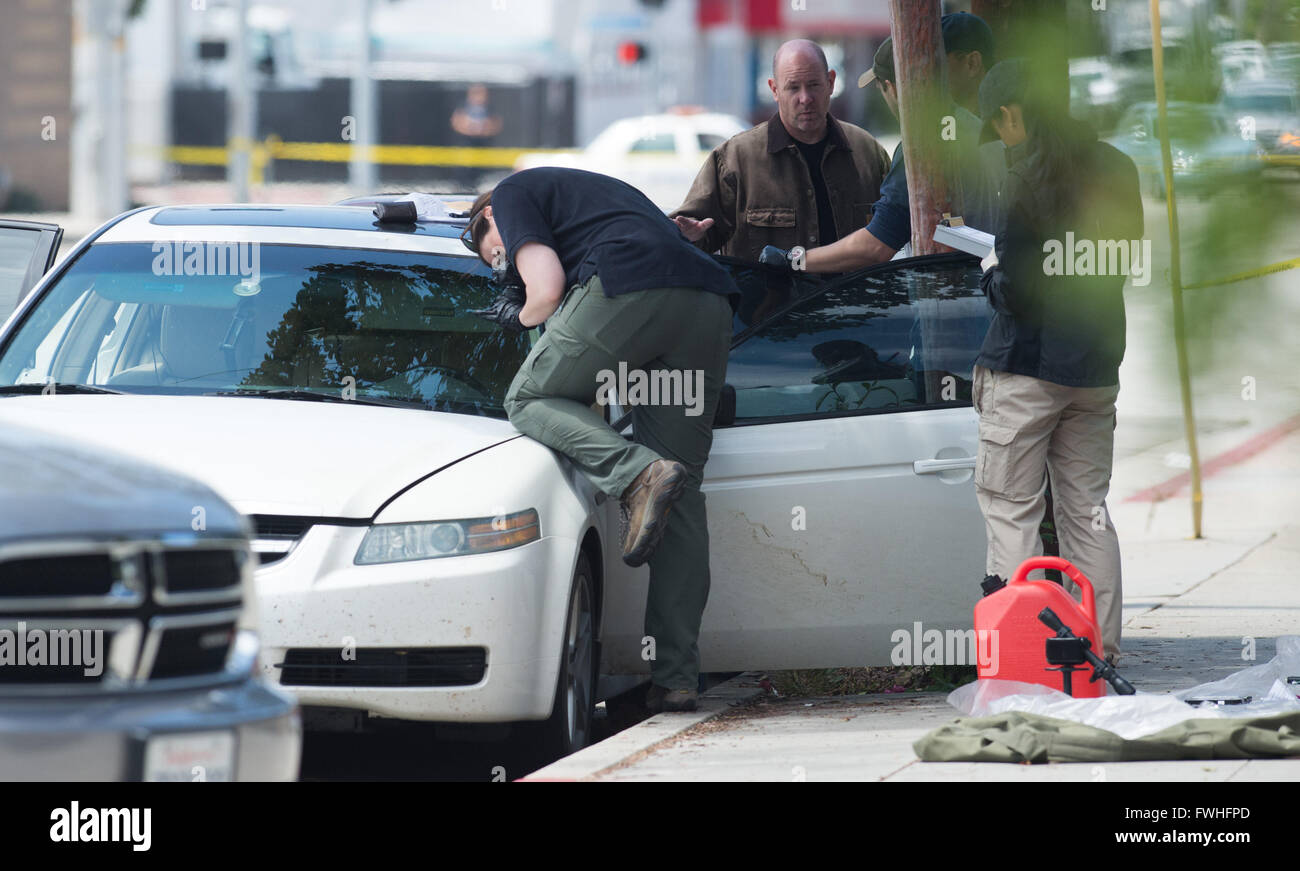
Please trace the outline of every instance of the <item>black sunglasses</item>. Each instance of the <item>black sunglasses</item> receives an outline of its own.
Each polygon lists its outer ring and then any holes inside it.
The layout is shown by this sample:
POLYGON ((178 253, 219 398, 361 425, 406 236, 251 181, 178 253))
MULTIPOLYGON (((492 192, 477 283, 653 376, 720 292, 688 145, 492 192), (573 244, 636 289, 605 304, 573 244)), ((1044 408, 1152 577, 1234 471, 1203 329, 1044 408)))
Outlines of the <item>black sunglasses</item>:
POLYGON ((473 242, 471 231, 473 220, 471 219, 460 236, 461 241, 470 252, 478 256, 479 253, 473 242))

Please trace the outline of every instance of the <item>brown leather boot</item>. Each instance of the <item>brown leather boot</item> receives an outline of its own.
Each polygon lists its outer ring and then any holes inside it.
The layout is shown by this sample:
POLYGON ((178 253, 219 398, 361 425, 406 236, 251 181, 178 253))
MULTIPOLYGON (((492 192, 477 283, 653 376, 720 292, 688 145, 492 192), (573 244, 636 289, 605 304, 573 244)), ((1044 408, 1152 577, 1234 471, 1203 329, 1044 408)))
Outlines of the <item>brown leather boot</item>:
POLYGON ((697 710, 698 704, 698 694, 696 690, 684 689, 672 690, 652 684, 646 695, 646 708, 650 713, 673 712, 688 712, 697 710))
POLYGON ((623 494, 621 507, 623 524, 623 561, 630 566, 640 566, 648 560, 664 534, 671 504, 681 496, 687 480, 687 469, 682 463, 661 459, 648 464, 623 494))

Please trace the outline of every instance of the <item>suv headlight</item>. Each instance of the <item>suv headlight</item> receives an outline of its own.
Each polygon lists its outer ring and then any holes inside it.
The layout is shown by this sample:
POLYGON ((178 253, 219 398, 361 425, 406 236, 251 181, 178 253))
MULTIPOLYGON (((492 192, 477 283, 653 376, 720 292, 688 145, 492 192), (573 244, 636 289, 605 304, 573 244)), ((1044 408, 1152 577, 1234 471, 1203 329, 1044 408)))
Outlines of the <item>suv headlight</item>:
POLYGON ((260 640, 256 632, 248 629, 241 629, 237 632, 227 657, 226 669, 246 677, 260 677, 262 673, 262 666, 260 640))
POLYGON ((435 558, 496 551, 519 546, 540 539, 540 522, 535 508, 499 516, 447 521, 374 525, 367 531, 353 562, 358 565, 366 565, 435 558))

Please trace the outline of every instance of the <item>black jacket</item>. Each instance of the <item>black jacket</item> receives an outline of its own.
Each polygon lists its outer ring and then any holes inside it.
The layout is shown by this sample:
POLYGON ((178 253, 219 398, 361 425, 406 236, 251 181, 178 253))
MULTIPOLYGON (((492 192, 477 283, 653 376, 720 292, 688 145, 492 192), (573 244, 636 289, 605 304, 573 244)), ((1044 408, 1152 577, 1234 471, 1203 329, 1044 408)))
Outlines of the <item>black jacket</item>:
POLYGON ((1138 256, 1145 256, 1151 246, 1142 244, 1143 214, 1137 170, 1131 159, 1098 139, 1088 126, 1068 118, 1063 129, 1068 172, 1051 172, 1042 139, 1007 148, 1008 171, 1002 220, 994 245, 999 263, 983 275, 982 288, 995 312, 976 363, 990 369, 1031 376, 1067 386, 1090 387, 1115 385, 1125 346, 1123 287, 1136 241, 1138 256), (1104 268, 1109 274, 1084 274, 1104 268), (1119 243, 1128 257, 1120 258, 1119 243))

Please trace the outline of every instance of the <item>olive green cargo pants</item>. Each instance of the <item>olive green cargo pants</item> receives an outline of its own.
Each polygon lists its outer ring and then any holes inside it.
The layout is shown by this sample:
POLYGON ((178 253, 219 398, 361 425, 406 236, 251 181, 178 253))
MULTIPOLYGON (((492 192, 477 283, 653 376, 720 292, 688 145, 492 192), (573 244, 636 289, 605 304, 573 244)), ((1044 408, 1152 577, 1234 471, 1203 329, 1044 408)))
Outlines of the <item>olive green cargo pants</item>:
POLYGON ((700 667, 697 640, 710 585, 708 531, 701 479, 712 441, 712 421, 724 380, 730 342, 732 313, 726 296, 693 288, 649 289, 606 298, 597 275, 585 284, 572 288, 514 378, 504 400, 509 419, 518 430, 568 457, 599 489, 617 501, 644 467, 661 457, 682 463, 690 471, 685 491, 672 508, 664 537, 649 560, 650 576, 644 633, 654 639, 655 655, 650 667, 654 683, 669 689, 696 689, 700 667), (661 389, 657 404, 631 404, 634 442, 616 433, 592 407, 598 389, 618 373, 624 363, 631 387, 634 369, 662 385, 674 383, 667 376, 676 372, 681 389, 661 389))

